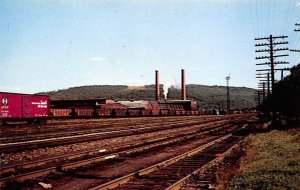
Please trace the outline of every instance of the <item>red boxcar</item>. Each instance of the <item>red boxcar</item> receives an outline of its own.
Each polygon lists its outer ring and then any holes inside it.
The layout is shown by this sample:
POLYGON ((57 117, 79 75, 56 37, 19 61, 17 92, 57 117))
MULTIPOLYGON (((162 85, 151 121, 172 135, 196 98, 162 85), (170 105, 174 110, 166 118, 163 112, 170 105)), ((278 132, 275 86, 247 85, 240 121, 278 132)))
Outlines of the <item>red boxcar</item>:
POLYGON ((48 96, 40 95, 34 95, 22 94, 14 93, 0 92, 0 101, 1 99, 0 108, 0 120, 4 122, 7 121, 26 120, 30 123, 38 123, 46 121, 47 118, 49 114, 50 101, 48 96))

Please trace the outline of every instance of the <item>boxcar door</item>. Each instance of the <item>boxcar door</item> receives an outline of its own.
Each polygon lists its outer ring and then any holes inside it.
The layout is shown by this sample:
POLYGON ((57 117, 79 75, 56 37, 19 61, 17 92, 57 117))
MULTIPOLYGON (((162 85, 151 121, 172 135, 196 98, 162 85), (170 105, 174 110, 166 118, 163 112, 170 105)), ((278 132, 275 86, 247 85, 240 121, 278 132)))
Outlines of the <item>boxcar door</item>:
POLYGON ((22 108, 23 108, 22 110, 23 118, 30 118, 31 116, 31 97, 26 95, 25 94, 22 98, 22 106, 23 104, 22 108))

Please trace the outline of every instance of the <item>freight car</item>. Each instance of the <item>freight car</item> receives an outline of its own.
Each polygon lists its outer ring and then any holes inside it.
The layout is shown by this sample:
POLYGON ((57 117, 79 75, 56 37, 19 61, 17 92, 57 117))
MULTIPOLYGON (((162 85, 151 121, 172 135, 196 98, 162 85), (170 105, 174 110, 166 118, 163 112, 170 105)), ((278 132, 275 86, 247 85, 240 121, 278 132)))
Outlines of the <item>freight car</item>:
POLYGON ((42 95, 34 95, 14 93, 2 92, 0 92, 0 101, 1 99, 0 108, 0 124, 4 124, 8 121, 24 121, 24 120, 31 124, 32 123, 45 123, 47 120, 49 114, 50 104, 50 100, 48 96, 42 95))
POLYGON ((195 115, 200 115, 203 113, 200 111, 192 111, 180 110, 174 111, 176 110, 162 109, 145 110, 141 109, 120 109, 116 108, 112 109, 100 109, 102 108, 93 109, 83 108, 69 109, 61 108, 63 109, 55 108, 51 108, 50 111, 50 118, 52 119, 61 118, 59 119, 66 118, 64 119, 71 118, 103 118, 107 117, 111 118, 116 117, 140 117, 161 116, 174 116, 195 115))
POLYGON ((202 113, 196 109, 194 101, 188 100, 173 100, 151 101, 147 100, 131 101, 116 101, 104 99, 92 99, 70 100, 50 100, 48 96, 40 95, 34 95, 0 92, 1 107, 0 114, 1 123, 5 123, 8 121, 16 121, 25 120, 29 123, 44 123, 47 119, 70 118, 89 118, 120 117, 137 117, 160 116, 198 115, 202 113))
POLYGON ((100 117, 134 117, 157 116, 163 116, 198 115, 202 113, 197 110, 197 106, 195 102, 191 100, 173 100, 151 101, 147 100, 127 101, 116 101, 104 99, 82 99, 80 100, 52 100, 51 105, 50 114, 51 118, 71 118, 69 117, 77 118, 100 117))

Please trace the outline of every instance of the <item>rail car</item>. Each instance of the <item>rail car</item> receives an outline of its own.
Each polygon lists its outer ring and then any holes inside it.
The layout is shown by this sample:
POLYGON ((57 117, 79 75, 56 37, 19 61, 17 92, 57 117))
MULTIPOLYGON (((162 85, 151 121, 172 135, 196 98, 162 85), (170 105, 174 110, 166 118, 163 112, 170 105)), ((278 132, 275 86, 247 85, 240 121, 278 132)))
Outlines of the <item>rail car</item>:
POLYGON ((0 92, 1 107, 0 108, 0 124, 4 124, 9 121, 26 121, 30 124, 38 124, 45 123, 47 119, 66 118, 87 118, 122 117, 138 117, 161 116, 199 115, 204 113, 203 112, 195 109, 195 106, 193 102, 189 100, 183 101, 179 100, 161 101, 146 101, 142 100, 138 101, 116 101, 104 99, 67 100, 50 100, 49 96, 41 95, 34 95, 14 93, 0 92))
POLYGON ((90 117, 134 117, 157 116, 169 116, 192 115, 198 115, 204 112, 197 110, 197 106, 194 101, 188 100, 173 100, 151 101, 147 100, 127 101, 118 101, 103 99, 87 99, 85 100, 52 100, 51 103, 50 116, 53 118, 60 118, 71 117, 75 118, 90 117))
POLYGON ((40 95, 34 95, 14 93, 0 92, 0 98, 1 102, 0 111, 0 124, 4 124, 8 121, 26 121, 29 123, 45 123, 49 115, 50 101, 50 100, 48 96, 40 95))
POLYGON ((194 115, 201 115, 204 113, 201 111, 194 111, 176 110, 178 111, 173 110, 169 110, 165 109, 161 110, 149 110, 127 109, 113 109, 109 110, 99 109, 85 109, 87 108, 82 109, 78 108, 77 110, 76 108, 74 113, 71 109, 60 109, 54 108, 56 109, 50 109, 50 118, 88 118, 92 117, 96 118, 113 117, 139 117, 160 116, 173 116, 194 115))

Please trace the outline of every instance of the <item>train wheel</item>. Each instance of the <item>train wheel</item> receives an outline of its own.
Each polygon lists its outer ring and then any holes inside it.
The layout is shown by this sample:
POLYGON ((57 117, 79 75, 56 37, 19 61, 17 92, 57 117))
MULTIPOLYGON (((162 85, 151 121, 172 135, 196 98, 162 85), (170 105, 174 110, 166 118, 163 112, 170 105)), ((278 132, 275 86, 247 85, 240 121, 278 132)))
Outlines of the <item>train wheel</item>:
POLYGON ((40 125, 46 124, 47 120, 48 119, 42 118, 37 118, 39 119, 35 119, 34 123, 37 124, 42 124, 40 125))
POLYGON ((43 125, 47 123, 47 119, 42 119, 41 122, 42 126, 43 125))
POLYGON ((2 126, 7 125, 7 121, 3 119, 1 119, 0 122, 0 126, 2 126))
POLYGON ((34 119, 27 119, 27 123, 30 124, 30 125, 34 123, 34 119))

